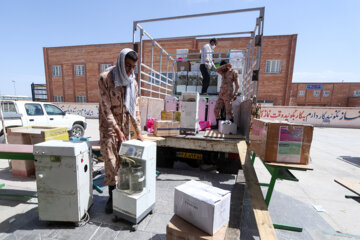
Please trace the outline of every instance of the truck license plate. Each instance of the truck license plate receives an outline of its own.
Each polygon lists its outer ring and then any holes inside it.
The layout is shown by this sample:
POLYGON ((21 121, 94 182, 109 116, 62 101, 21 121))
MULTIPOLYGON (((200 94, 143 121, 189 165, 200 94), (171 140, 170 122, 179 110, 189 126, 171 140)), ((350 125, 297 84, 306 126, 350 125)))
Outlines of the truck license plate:
POLYGON ((181 158, 194 159, 199 160, 203 159, 203 155, 198 153, 181 152, 177 152, 176 155, 177 157, 181 158))

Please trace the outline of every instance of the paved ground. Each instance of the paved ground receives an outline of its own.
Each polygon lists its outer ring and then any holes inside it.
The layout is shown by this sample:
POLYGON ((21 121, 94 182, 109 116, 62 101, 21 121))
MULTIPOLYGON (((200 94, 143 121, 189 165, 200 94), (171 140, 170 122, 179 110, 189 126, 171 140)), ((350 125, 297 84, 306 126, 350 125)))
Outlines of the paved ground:
MULTIPOLYGON (((94 203, 89 212, 91 219, 89 223, 82 227, 76 227, 72 224, 64 223, 53 223, 49 224, 38 220, 37 201, 25 202, 20 202, 16 199, 12 199, 0 200, 1 221, 0 228, 0 239, 24 239, 28 240, 37 239, 62 239, 66 240, 109 239, 145 239, 166 239, 166 226, 173 214, 174 190, 175 187, 190 180, 196 180, 225 189, 231 190, 233 184, 235 179, 234 175, 219 174, 196 171, 169 169, 158 169, 162 173, 157 177, 156 202, 154 213, 148 216, 139 224, 137 232, 130 232, 131 225, 125 222, 112 222, 112 215, 108 215, 104 213, 104 208, 108 195, 107 188, 100 184, 104 190, 104 194, 99 194, 94 191, 94 203)), ((3 177, 9 174, 2 174, 3 177)))
MULTIPOLYGON (((273 222, 298 226, 304 228, 303 233, 298 233, 281 230, 276 230, 279 239, 360 239, 360 226, 358 218, 360 214, 360 203, 354 200, 343 198, 347 194, 352 193, 334 182, 334 178, 349 178, 359 179, 360 173, 360 129, 320 128, 315 128, 313 144, 311 149, 312 165, 315 171, 301 172, 293 172, 300 182, 279 181, 276 185, 269 209, 273 222), (313 205, 324 208, 325 212, 318 212, 313 205)), ((76 228, 68 224, 47 224, 39 221, 37 214, 37 200, 29 200, 10 198, 0 198, 0 239, 165 239, 165 227, 173 212, 173 191, 174 187, 190 179, 200 180, 230 190, 235 179, 233 175, 206 173, 196 170, 160 169, 161 173, 157 181, 157 200, 154 214, 147 217, 140 225, 138 231, 134 233, 129 231, 129 225, 122 223, 113 223, 110 216, 103 213, 103 207, 106 201, 107 189, 99 183, 104 190, 103 194, 94 193, 94 206, 90 209, 91 221, 85 226, 76 228)), ((24 179, 14 178, 9 171, 6 161, 0 161, 0 183, 6 183, 6 188, 27 190, 29 194, 36 189, 34 179, 24 179)), ((241 239, 259 239, 251 209, 251 202, 246 194, 244 211, 242 218, 242 232, 241 239)), ((258 159, 254 164, 260 182, 269 181, 270 177, 267 171, 258 159)), ((91 140, 98 140, 98 120, 88 120, 89 126, 85 136, 91 136, 91 140)))

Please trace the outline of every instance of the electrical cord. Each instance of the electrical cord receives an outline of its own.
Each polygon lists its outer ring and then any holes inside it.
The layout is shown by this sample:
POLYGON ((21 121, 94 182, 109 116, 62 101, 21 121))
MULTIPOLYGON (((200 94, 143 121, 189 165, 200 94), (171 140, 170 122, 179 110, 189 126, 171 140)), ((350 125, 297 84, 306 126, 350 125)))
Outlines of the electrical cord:
POLYGON ((86 211, 82 219, 78 222, 78 226, 80 227, 84 226, 90 221, 90 217, 87 211, 86 211))

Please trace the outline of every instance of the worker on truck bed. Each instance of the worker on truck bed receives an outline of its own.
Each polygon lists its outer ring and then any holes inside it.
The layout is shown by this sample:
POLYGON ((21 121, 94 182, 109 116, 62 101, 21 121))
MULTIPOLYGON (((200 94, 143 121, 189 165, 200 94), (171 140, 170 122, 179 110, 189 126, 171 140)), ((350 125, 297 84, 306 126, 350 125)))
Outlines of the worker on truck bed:
POLYGON ((200 70, 203 77, 202 89, 201 94, 203 95, 207 95, 207 90, 209 85, 210 79, 210 71, 213 66, 216 69, 215 65, 213 61, 213 49, 215 49, 217 42, 217 41, 214 37, 212 40, 211 38, 209 43, 204 45, 201 52, 201 59, 200 70))
POLYGON ((232 109, 232 103, 237 97, 239 89, 238 72, 232 69, 232 65, 224 60, 220 62, 220 67, 215 70, 221 75, 222 79, 219 96, 217 101, 215 107, 214 111, 216 119, 216 124, 215 128, 217 129, 219 120, 221 119, 220 112, 225 104, 226 116, 226 120, 233 122, 233 117, 234 117, 232 109), (235 92, 234 89, 234 83, 235 85, 235 92))
POLYGON ((119 54, 116 65, 101 73, 98 82, 100 95, 99 114, 99 121, 100 139, 101 153, 104 157, 105 167, 105 184, 108 185, 109 193, 109 198, 106 204, 105 213, 112 213, 112 192, 115 188, 117 180, 117 173, 120 166, 121 160, 118 154, 120 146, 123 141, 129 140, 130 130, 130 120, 136 131, 139 140, 143 141, 143 137, 141 133, 140 116, 138 100, 138 86, 135 78, 134 69, 137 63, 138 58, 136 52, 129 48, 125 48, 119 54))

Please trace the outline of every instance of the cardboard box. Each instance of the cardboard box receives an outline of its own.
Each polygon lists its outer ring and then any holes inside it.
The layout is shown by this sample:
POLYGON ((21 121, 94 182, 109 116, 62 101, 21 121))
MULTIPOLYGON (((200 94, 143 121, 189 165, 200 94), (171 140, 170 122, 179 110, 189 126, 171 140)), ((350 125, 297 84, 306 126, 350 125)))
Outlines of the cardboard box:
POLYGON ((222 227, 217 233, 212 236, 202 231, 196 227, 179 217, 175 215, 171 218, 171 219, 169 223, 167 224, 166 233, 166 240, 221 240, 225 239, 227 224, 222 227))
MULTIPOLYGON (((32 145, 46 141, 55 140, 69 140, 68 132, 66 127, 51 127, 29 126, 19 127, 9 128, 7 131, 8 136, 8 140, 10 144, 23 144, 32 145)), ((27 177, 35 174, 35 168, 34 161, 22 160, 11 160, 12 168, 12 174, 15 176, 27 177)))
POLYGON ((228 135, 236 135, 237 133, 237 124, 230 121, 219 121, 219 125, 218 130, 219 132, 228 135))
POLYGON ((181 117, 181 112, 177 111, 163 111, 165 110, 161 111, 161 120, 165 120, 180 121, 181 117))
POLYGON ((154 122, 154 134, 157 136, 175 136, 180 135, 180 122, 176 121, 164 120, 158 120, 154 122))
POLYGON ((251 142, 250 147, 262 160, 270 162, 294 163, 303 164, 308 164, 309 160, 309 155, 313 133, 313 126, 309 124, 299 124, 261 119, 254 119, 251 127, 250 138, 251 142))
POLYGON ((189 71, 191 70, 191 66, 190 62, 186 62, 188 61, 184 62, 177 62, 177 70, 178 72, 183 71, 189 71))
POLYGON ((207 233, 213 235, 217 232, 229 221, 230 207, 230 201, 231 195, 230 191, 224 190, 196 181, 190 181, 175 188, 175 197, 174 210, 175 214, 207 233))
POLYGON ((196 60, 200 60, 201 58, 201 51, 198 49, 189 49, 188 52, 189 53, 188 58, 189 60, 193 59, 196 60))
POLYGON ((137 137, 138 137, 134 127, 131 121, 130 123, 130 139, 137 139, 137 137))

